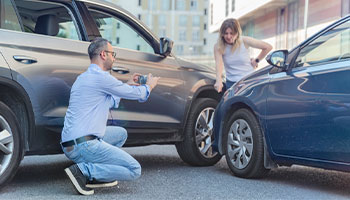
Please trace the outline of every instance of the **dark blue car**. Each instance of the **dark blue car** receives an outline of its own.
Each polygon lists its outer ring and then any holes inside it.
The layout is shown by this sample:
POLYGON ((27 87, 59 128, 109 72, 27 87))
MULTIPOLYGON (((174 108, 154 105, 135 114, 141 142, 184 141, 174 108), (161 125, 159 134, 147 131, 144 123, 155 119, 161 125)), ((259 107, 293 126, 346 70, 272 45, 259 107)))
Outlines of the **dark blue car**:
POLYGON ((256 178, 264 176, 270 169, 279 166, 289 166, 296 164, 345 171, 350 171, 350 16, 346 16, 338 21, 319 32, 290 51, 280 50, 273 52, 266 58, 270 65, 247 76, 238 82, 225 93, 215 112, 214 123, 215 142, 213 146, 220 154, 225 155, 229 167, 235 176, 250 178, 256 178))

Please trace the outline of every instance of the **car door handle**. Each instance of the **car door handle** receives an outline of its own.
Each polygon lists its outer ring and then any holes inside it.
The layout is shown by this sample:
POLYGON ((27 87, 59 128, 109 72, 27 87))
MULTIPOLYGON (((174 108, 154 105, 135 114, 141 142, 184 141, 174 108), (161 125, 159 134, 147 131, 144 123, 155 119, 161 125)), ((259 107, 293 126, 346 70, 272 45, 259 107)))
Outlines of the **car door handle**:
POLYGON ((19 62, 25 64, 30 64, 37 63, 37 59, 31 57, 23 56, 13 56, 14 59, 19 62))
POLYGON ((126 74, 130 72, 129 69, 123 67, 117 66, 116 67, 112 67, 112 70, 120 74, 126 74))

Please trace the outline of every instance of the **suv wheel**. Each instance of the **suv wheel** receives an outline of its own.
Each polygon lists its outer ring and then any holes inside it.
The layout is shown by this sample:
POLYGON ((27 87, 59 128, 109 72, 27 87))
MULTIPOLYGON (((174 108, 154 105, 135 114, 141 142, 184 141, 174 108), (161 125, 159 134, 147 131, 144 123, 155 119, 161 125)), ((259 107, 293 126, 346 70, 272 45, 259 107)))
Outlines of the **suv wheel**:
POLYGON ((263 136, 261 131, 257 120, 253 114, 249 110, 245 109, 240 109, 233 114, 230 118, 228 122, 225 127, 223 138, 223 144, 226 145, 225 150, 225 155, 227 163, 231 171, 235 176, 247 178, 259 178, 264 176, 268 171, 268 170, 264 168, 264 149, 263 136))
POLYGON ((14 176, 21 160, 22 160, 23 156, 23 152, 22 143, 19 130, 19 126, 16 118, 14 114, 8 106, 1 102, 0 103, 0 186, 3 186, 6 182, 11 180, 14 176))
POLYGON ((214 140, 213 127, 213 122, 214 112, 216 107, 218 103, 216 100, 208 98, 200 98, 194 102, 189 114, 187 122, 184 133, 184 140, 176 144, 177 152, 178 150, 179 155, 183 161, 191 165, 198 166, 208 166, 216 164, 220 160, 222 156, 217 152, 213 151, 212 145, 214 140))

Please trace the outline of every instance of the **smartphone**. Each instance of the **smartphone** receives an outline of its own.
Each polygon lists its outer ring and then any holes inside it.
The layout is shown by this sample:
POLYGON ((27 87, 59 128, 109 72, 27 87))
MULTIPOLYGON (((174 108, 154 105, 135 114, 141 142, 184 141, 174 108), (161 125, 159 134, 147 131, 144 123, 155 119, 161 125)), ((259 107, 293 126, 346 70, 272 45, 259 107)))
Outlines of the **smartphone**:
POLYGON ((142 75, 138 77, 138 79, 137 83, 142 84, 140 85, 146 84, 147 80, 147 75, 142 75))

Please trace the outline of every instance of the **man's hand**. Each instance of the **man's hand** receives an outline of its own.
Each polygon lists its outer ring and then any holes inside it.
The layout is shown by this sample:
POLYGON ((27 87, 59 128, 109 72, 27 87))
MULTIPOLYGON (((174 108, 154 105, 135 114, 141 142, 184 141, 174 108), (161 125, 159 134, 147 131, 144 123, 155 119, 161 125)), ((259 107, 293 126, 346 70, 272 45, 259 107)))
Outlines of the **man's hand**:
POLYGON ((159 82, 157 81, 161 78, 159 77, 152 77, 154 76, 150 73, 149 72, 147 79, 147 81, 146 86, 147 84, 150 88, 151 91, 157 84, 159 82))
POLYGON ((139 76, 141 76, 141 74, 139 73, 134 73, 131 78, 127 81, 127 84, 132 85, 138 86, 141 84, 137 83, 139 76))

